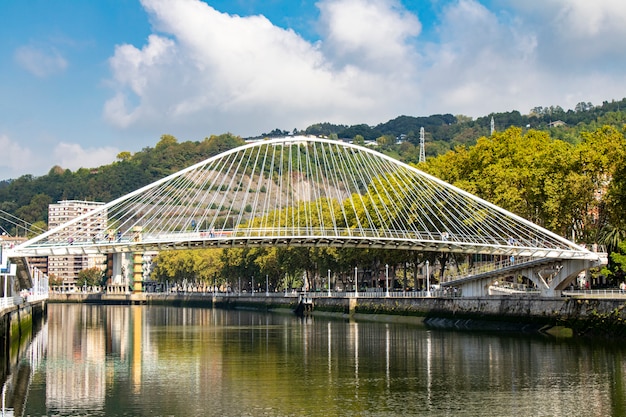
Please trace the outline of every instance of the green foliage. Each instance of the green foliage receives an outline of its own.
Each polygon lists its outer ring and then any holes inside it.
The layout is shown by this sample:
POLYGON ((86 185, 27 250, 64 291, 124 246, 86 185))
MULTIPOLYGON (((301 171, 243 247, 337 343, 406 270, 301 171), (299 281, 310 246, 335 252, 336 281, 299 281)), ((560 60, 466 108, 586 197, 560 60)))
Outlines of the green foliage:
POLYGON ((154 259, 155 267, 152 278, 160 281, 179 282, 187 281, 190 282, 200 282, 209 285, 215 282, 219 284, 221 278, 220 275, 222 268, 221 253, 221 249, 196 249, 192 250, 183 250, 163 251, 154 259))
MULTIPOLYGON (((605 243, 615 254, 607 271, 615 275, 622 270, 624 248, 619 247, 626 237, 626 183, 625 144, 626 103, 626 99, 618 102, 606 102, 599 106, 581 102, 572 110, 564 110, 558 106, 536 107, 528 116, 516 111, 492 114, 476 119, 448 114, 423 117, 402 116, 376 126, 358 124, 351 126, 320 123, 305 129, 305 134, 350 140, 362 145, 367 141, 377 141, 379 150, 404 162, 417 163, 419 159, 419 128, 426 128, 426 154, 429 160, 419 168, 562 235, 574 236, 581 241, 605 243), (490 132, 491 117, 495 120, 496 132, 492 137, 490 132), (555 120, 564 121, 564 126, 550 125, 555 120), (605 190, 607 194, 597 195, 596 190, 605 190)), ((228 134, 213 135, 199 142, 179 142, 173 135, 163 135, 153 149, 149 147, 133 154, 127 151, 120 152, 112 164, 92 169, 82 168, 74 172, 55 165, 44 177, 25 176, 0 183, 0 208, 45 229, 48 203, 64 199, 109 201, 186 167, 245 143, 242 138, 228 134)), ((329 268, 342 283, 349 283, 356 265, 361 269, 380 270, 380 265, 402 263, 410 268, 427 258, 399 251, 392 254, 372 251, 324 248, 253 248, 163 252, 157 259, 156 277, 161 280, 233 283, 240 277, 247 283, 252 276, 259 278, 267 275, 274 288, 300 286, 306 284, 318 289, 329 268)), ((329 224, 331 215, 344 202, 324 199, 283 210, 282 218, 303 219, 297 214, 306 208, 316 213, 313 217, 329 224)), ((359 222, 365 226, 371 221, 364 212, 375 207, 353 206, 347 219, 340 219, 339 227, 349 227, 359 222)), ((271 226, 270 215, 265 219, 253 219, 252 224, 271 226)), ((284 167, 276 165, 275 172, 267 172, 268 178, 275 178, 284 167)), ((311 166, 306 169, 314 179, 317 167, 311 166)), ((386 203, 382 192, 374 205, 386 203)), ((224 218, 225 227, 231 227, 233 218, 224 218)), ((288 132, 277 129, 269 133, 283 135, 288 132)), ((11 224, 0 223, 7 231, 13 228, 11 224)), ((440 259, 441 265, 455 259, 440 259)), ((249 204, 243 211, 252 210, 249 204)), ((268 192, 263 185, 260 192, 268 192)))
POLYGON ((614 274, 621 279, 626 275, 626 242, 623 241, 618 244, 618 251, 611 253, 611 258, 613 267, 610 273, 614 274))
POLYGON ((104 276, 103 272, 100 268, 96 267, 85 269, 79 271, 76 283, 76 287, 89 286, 100 286, 103 282, 104 276))
POLYGON ((48 276, 49 280, 49 286, 58 286, 63 284, 63 278, 61 277, 59 277, 54 274, 51 274, 48 276))
POLYGON ((120 152, 117 156, 117 159, 122 161, 126 161, 132 158, 132 154, 131 153, 127 151, 122 151, 124 152, 120 152))
MULTIPOLYGON (((514 127, 479 138, 474 146, 457 146, 454 151, 430 159, 419 168, 562 235, 571 236, 588 243, 595 242, 603 222, 590 216, 592 212, 620 212, 626 201, 617 190, 608 193, 614 198, 609 206, 596 198, 595 192, 611 175, 626 182, 626 172, 620 172, 625 149, 623 133, 612 127, 603 127, 595 131, 582 134, 577 145, 552 138, 548 132, 514 127)), ((295 285, 303 285, 311 289, 323 288, 328 269, 332 271, 337 285, 349 289, 355 267, 379 275, 383 265, 402 265, 415 271, 420 263, 427 259, 441 267, 440 276, 448 263, 457 263, 456 257, 445 254, 423 254, 419 256, 409 252, 346 249, 293 247, 289 248, 246 248, 167 252, 158 255, 155 275, 160 280, 214 282, 236 288, 241 278, 244 289, 254 281, 258 284, 267 276, 272 289, 288 289, 295 285)), ((265 217, 250 220, 251 227, 272 227, 272 219, 281 218, 283 227, 318 227, 321 223, 332 224, 332 213, 347 212, 346 218, 335 220, 338 228, 359 226, 377 228, 382 218, 365 215, 381 206, 401 208, 401 201, 391 204, 386 200, 391 193, 380 182, 367 185, 369 194, 380 197, 364 205, 353 202, 364 201, 355 197, 351 203, 322 198, 316 201, 302 202, 297 206, 282 209, 279 213, 267 213, 265 217), (346 205, 342 211, 338 205, 346 205), (306 224, 298 223, 307 219, 306 224)), ((396 152, 403 157, 416 154, 416 147, 409 141, 397 147, 389 145, 388 153, 396 152)), ((412 276, 402 277, 400 286, 414 287, 420 286, 414 271, 412 276)), ((615 257, 613 261, 618 271, 621 260, 615 257)), ((315 167, 307 167, 305 171, 315 173, 315 167)), ((619 239, 624 233, 613 233, 619 239)))
POLYGON ((525 133, 519 128, 512 128, 489 137, 480 138, 474 147, 459 147, 454 151, 432 159, 422 168, 438 177, 562 235, 569 236, 574 231, 578 239, 590 241, 597 233, 598 223, 593 221, 589 216, 598 205, 594 192, 602 187, 604 179, 614 171, 625 149, 623 136, 613 128, 605 127, 597 132, 583 135, 584 141, 576 147, 562 141, 553 139, 545 132, 530 130, 525 133))
POLYGON ((317 136, 321 136, 328 137, 332 134, 337 134, 337 133, 345 130, 349 126, 341 125, 336 125, 329 123, 317 123, 306 128, 304 132, 306 135, 317 136))
MULTIPOLYGON (((205 138, 202 142, 180 142, 172 135, 163 135, 155 148, 147 148, 132 155, 126 151, 118 154, 118 162, 92 169, 80 169, 74 172, 55 166, 45 175, 38 177, 25 175, 16 179, 0 183, 0 209, 12 214, 30 223, 40 221, 47 222, 47 208, 49 203, 67 199, 72 200, 87 200, 107 202, 196 163, 245 143, 242 138, 228 134, 205 138)), ((0 226, 12 234, 17 233, 13 224, 0 220, 0 226)))
POLYGON ((360 124, 351 126, 337 133, 339 138, 353 138, 358 135, 362 136, 366 141, 374 141, 383 134, 377 130, 372 128, 365 124, 360 124))
POLYGON ((49 196, 45 194, 40 193, 33 196, 29 204, 23 206, 16 210, 16 216, 24 220, 29 223, 34 223, 40 220, 45 220, 40 218, 40 214, 43 212, 47 214, 48 205, 53 202, 49 196))

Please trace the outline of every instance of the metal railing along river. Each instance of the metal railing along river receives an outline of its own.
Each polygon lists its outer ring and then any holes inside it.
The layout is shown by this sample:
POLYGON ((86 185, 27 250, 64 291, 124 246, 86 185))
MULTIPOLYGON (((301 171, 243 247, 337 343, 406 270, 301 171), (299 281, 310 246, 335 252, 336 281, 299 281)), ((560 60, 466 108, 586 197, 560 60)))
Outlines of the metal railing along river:
MULTIPOLYGON (((287 297, 296 298, 300 297, 313 298, 413 298, 436 297, 460 297, 462 293, 453 288, 447 288, 445 289, 436 289, 429 291, 400 291, 370 290, 354 292, 354 291, 330 291, 325 290, 317 291, 289 291, 285 292, 271 291, 266 292, 260 291, 254 293, 242 291, 243 292, 233 291, 228 292, 220 291, 195 291, 173 290, 145 293, 153 296, 190 295, 205 297, 229 297, 252 298, 283 298, 287 297)), ((77 290, 76 294, 98 293, 102 291, 85 291, 77 290)), ((130 290, 125 294, 131 294, 130 290)), ((118 291, 113 294, 120 294, 118 291)))

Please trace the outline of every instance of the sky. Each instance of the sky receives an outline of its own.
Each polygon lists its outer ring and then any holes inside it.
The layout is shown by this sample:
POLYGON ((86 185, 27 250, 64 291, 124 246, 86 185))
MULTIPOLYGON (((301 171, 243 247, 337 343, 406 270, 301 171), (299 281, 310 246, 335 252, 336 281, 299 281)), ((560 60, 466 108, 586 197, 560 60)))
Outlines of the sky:
POLYGON ((626 4, 624 0, 98 0, 1 0, 0 11, 0 180, 29 175, 42 176, 56 165, 66 169, 91 168, 112 163, 121 151, 136 152, 155 145, 163 134, 171 134, 181 141, 197 141, 227 132, 247 138, 277 129, 291 131, 322 122, 377 125, 401 115, 418 116, 446 113, 475 117, 516 110, 527 115, 532 107, 558 105, 567 110, 582 102, 600 103, 626 98, 626 4))

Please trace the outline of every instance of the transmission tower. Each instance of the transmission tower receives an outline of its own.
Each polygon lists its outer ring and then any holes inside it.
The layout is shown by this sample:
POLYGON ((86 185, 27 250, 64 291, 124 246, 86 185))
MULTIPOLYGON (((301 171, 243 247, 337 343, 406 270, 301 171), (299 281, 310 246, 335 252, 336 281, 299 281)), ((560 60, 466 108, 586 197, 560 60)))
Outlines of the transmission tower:
POLYGON ((419 163, 425 162, 425 138, 424 129, 422 126, 420 129, 420 148, 419 159, 419 163))

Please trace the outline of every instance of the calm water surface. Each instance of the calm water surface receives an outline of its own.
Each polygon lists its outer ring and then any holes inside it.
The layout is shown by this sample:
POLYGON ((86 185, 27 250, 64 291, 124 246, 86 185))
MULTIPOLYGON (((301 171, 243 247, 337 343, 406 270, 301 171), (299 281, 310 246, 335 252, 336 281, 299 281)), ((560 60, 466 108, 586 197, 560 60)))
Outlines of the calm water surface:
POLYGON ((625 350, 614 344, 564 341, 536 337, 436 331, 414 325, 360 322, 320 317, 300 319, 293 316, 246 311, 150 306, 100 306, 49 304, 48 320, 32 345, 39 354, 26 356, 32 370, 24 415, 39 416, 399 416, 626 416, 625 350))

